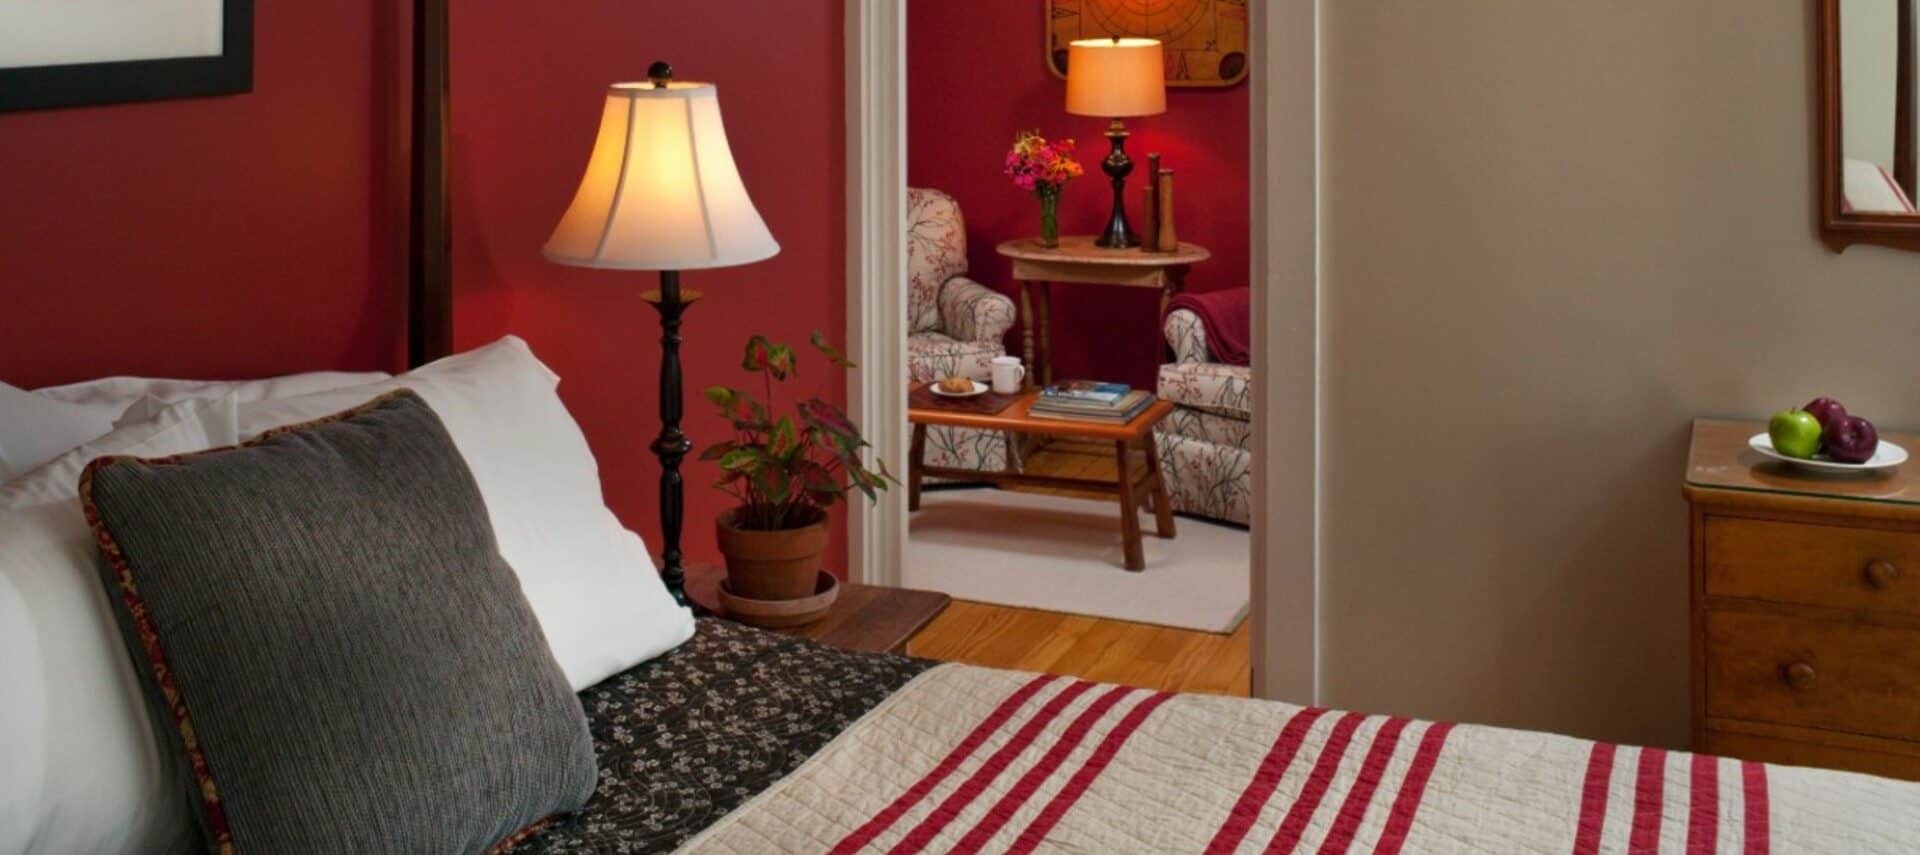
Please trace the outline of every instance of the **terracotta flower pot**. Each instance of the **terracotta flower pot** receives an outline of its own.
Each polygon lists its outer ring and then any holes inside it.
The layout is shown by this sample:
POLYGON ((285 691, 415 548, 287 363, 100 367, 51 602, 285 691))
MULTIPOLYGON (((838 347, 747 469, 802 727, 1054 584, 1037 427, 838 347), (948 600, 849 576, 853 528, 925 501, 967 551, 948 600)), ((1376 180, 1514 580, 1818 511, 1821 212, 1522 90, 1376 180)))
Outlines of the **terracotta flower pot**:
POLYGON ((725 559, 728 588, 736 595, 759 600, 793 600, 814 596, 828 535, 825 516, 808 526, 779 530, 751 530, 734 527, 732 511, 717 517, 715 528, 718 547, 725 559))

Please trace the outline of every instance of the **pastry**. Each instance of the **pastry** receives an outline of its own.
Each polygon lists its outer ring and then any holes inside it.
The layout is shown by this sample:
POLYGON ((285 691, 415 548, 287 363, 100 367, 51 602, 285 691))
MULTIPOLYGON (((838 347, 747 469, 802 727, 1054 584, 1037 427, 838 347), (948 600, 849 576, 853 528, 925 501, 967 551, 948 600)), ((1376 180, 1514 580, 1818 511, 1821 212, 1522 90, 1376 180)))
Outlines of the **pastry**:
POLYGON ((938 387, 941 391, 953 394, 962 394, 972 392, 974 387, 972 381, 964 376, 947 376, 937 382, 938 387))

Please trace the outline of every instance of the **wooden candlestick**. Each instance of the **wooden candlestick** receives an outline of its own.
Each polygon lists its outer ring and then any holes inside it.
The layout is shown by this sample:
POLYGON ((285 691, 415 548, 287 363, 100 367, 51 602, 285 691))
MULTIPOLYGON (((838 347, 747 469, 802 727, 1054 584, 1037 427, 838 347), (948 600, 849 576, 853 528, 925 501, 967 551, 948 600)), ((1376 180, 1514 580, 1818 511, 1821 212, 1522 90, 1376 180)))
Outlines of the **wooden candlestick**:
POLYGON ((1160 169, 1151 177, 1156 187, 1155 199, 1155 209, 1157 220, 1149 226, 1154 235, 1153 244, 1162 252, 1175 252, 1179 246, 1174 226, 1173 209, 1173 169, 1160 169))
POLYGON ((1148 178, 1145 189, 1145 226, 1142 238, 1142 250, 1148 252, 1165 251, 1158 243, 1160 211, 1159 183, 1157 177, 1161 169, 1161 154, 1149 152, 1148 159, 1149 168, 1147 173, 1148 178))

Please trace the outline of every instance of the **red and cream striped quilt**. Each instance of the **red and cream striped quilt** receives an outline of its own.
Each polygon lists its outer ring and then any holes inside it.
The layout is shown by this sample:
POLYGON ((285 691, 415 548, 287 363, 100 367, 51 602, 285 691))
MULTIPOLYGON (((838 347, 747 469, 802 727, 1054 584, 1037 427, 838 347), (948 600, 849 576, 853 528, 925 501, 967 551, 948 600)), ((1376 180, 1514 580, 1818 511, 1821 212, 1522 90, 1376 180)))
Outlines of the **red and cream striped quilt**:
POLYGON ((1851 774, 1774 766, 1499 728, 1449 725, 1211 696, 1176 695, 960 665, 945 665, 917 677, 786 777, 688 842, 686 851, 734 853, 1081 852, 1542 852, 1913 852, 1920 844, 1920 785, 1851 774))

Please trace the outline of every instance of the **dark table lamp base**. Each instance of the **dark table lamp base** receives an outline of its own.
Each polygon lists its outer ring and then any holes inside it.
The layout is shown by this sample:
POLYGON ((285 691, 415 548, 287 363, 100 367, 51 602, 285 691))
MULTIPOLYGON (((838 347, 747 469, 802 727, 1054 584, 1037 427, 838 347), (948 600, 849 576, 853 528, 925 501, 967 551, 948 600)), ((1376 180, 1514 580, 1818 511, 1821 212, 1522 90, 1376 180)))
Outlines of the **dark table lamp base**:
POLYGON ((1103 233, 1096 240, 1096 246, 1108 248, 1126 248, 1140 246, 1141 240, 1133 231, 1127 219, 1125 204, 1125 183, 1133 168, 1133 163, 1123 147, 1129 134, 1121 120, 1117 119, 1112 120, 1105 134, 1111 143, 1111 152, 1102 162, 1102 171, 1111 178, 1113 197, 1111 218, 1103 233))

